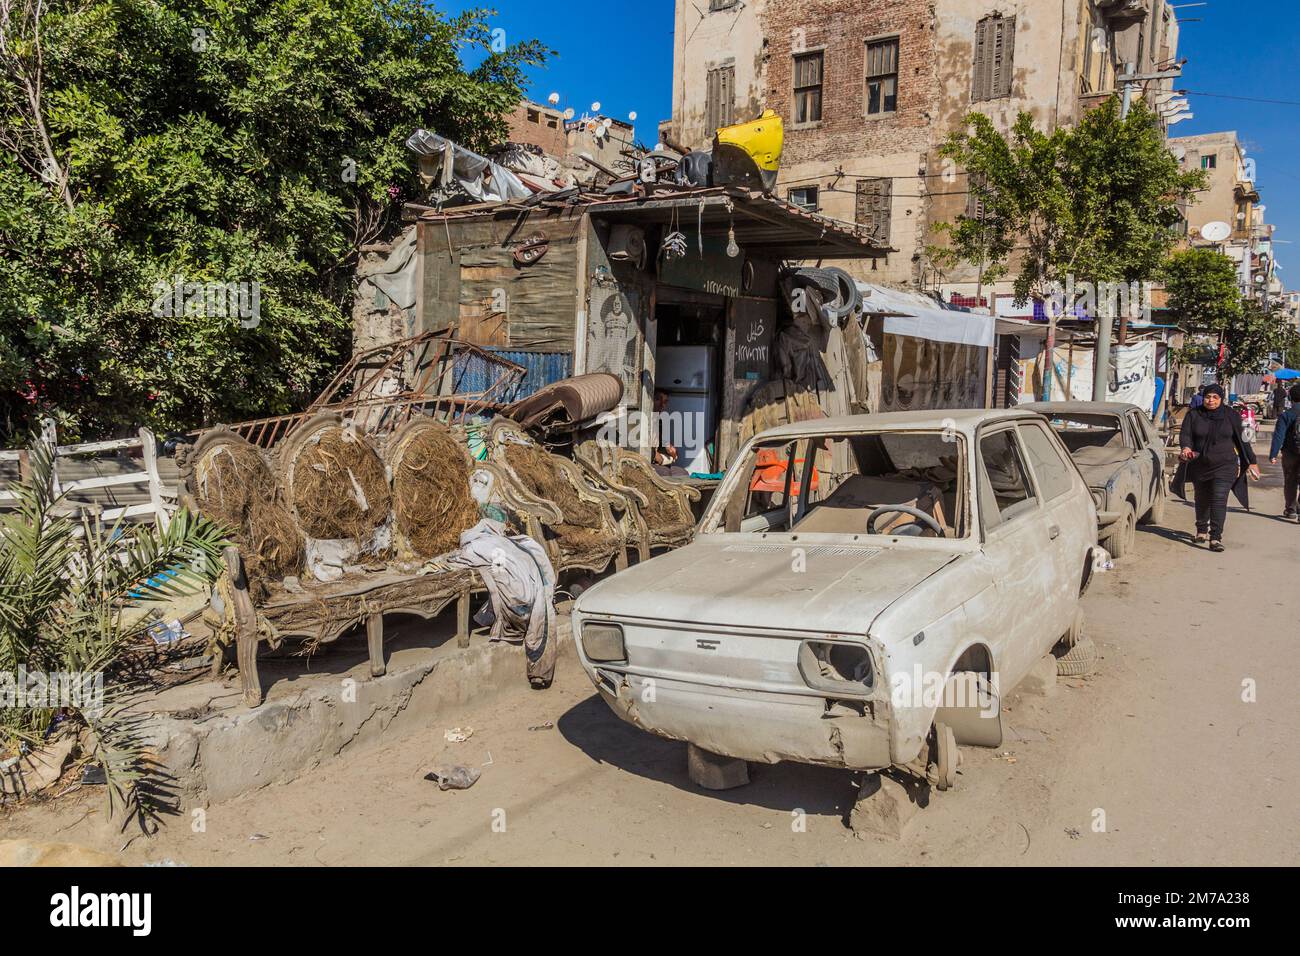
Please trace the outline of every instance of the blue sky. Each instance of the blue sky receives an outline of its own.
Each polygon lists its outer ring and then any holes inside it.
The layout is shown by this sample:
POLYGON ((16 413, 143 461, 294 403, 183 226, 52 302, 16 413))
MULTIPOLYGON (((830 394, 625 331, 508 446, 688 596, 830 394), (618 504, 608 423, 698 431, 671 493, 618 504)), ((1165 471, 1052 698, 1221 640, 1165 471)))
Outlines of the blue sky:
MULTIPOLYGON (((1211 0, 1202 7, 1189 0, 1173 4, 1183 24, 1179 55, 1189 60, 1178 88, 1194 92, 1188 98, 1195 118, 1174 126, 1175 136, 1235 129, 1257 165, 1257 181, 1268 220, 1276 224, 1283 278, 1289 288, 1300 289, 1300 82, 1294 76, 1300 61, 1300 5, 1292 0, 1211 0), (1251 100, 1283 100, 1289 103, 1264 103, 1251 100)), ((547 5, 534 0, 497 0, 496 4, 437 0, 435 6, 454 12, 481 6, 494 6, 498 12, 491 22, 505 29, 507 41, 533 37, 557 52, 545 68, 533 70, 529 96, 543 102, 552 91, 561 94, 561 107, 572 106, 578 114, 599 100, 602 113, 625 120, 636 111, 637 136, 649 144, 655 140, 658 121, 671 113, 673 0, 575 0, 547 5)))

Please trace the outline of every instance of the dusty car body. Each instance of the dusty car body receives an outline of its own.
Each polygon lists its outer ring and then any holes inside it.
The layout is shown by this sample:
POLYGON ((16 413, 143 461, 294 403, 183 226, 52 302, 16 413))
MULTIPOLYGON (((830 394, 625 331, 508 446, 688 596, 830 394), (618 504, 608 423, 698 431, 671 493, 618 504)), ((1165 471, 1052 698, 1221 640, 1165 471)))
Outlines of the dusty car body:
POLYGON ((1165 445, 1147 415, 1137 406, 1125 403, 1077 402, 1044 402, 1020 406, 1041 413, 1055 429, 1074 460, 1092 492, 1098 512, 1101 543, 1114 558, 1121 558, 1133 552, 1137 523, 1159 524, 1163 519, 1167 493, 1164 477, 1165 445))
POLYGON ((580 661, 604 700, 619 716, 648 731, 735 758, 768 763, 789 760, 857 769, 907 766, 924 757, 940 723, 953 727, 956 743, 1000 744, 997 696, 1017 683, 1079 620, 1078 601, 1091 572, 1096 535, 1095 505, 1077 469, 1042 416, 1025 411, 964 411, 845 416, 784 426, 759 434, 744 447, 704 515, 692 543, 608 578, 581 595, 572 614, 580 661), (782 493, 752 490, 770 486, 772 450, 782 454, 789 477, 782 493), (962 702, 942 697, 958 676, 972 678, 975 694, 962 702))

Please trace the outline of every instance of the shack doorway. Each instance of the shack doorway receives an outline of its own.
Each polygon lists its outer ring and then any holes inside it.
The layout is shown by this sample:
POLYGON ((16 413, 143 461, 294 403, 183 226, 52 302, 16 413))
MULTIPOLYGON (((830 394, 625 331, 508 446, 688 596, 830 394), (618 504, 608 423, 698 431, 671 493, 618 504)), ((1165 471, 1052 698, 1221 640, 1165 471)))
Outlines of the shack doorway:
POLYGON ((719 429, 723 413, 721 384, 723 377, 726 346, 726 301, 723 296, 660 285, 656 291, 655 320, 656 332, 653 354, 653 407, 656 412, 653 453, 656 464, 666 466, 673 475, 708 474, 719 471, 719 429))

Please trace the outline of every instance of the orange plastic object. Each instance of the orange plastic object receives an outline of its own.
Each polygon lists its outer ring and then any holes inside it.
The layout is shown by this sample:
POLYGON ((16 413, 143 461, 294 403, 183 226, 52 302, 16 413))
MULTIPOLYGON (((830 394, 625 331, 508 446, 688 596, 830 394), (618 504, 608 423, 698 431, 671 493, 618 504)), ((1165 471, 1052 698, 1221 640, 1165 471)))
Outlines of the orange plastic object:
MULTIPOLYGON (((788 461, 775 449, 762 449, 757 454, 754 473, 750 485, 750 491, 758 491, 784 493, 788 461)), ((819 484, 819 476, 814 465, 811 478, 811 489, 816 490, 819 484)), ((797 497, 799 493, 799 483, 796 479, 792 486, 791 493, 792 497, 797 497)), ((798 457, 795 461, 796 468, 801 470, 805 460, 798 457)))

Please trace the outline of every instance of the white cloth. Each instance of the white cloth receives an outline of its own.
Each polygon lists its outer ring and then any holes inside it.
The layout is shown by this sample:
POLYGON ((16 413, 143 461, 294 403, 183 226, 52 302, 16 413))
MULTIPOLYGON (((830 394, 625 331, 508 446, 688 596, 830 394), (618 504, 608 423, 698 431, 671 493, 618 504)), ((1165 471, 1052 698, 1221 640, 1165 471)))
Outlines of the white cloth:
POLYGON ((495 616, 491 632, 491 640, 522 640, 527 658, 527 675, 531 683, 542 686, 550 685, 555 669, 557 629, 554 607, 555 575, 548 557, 540 544, 528 536, 507 534, 503 523, 490 519, 484 519, 461 534, 459 551, 447 559, 448 566, 471 568, 479 572, 489 593, 495 616))

